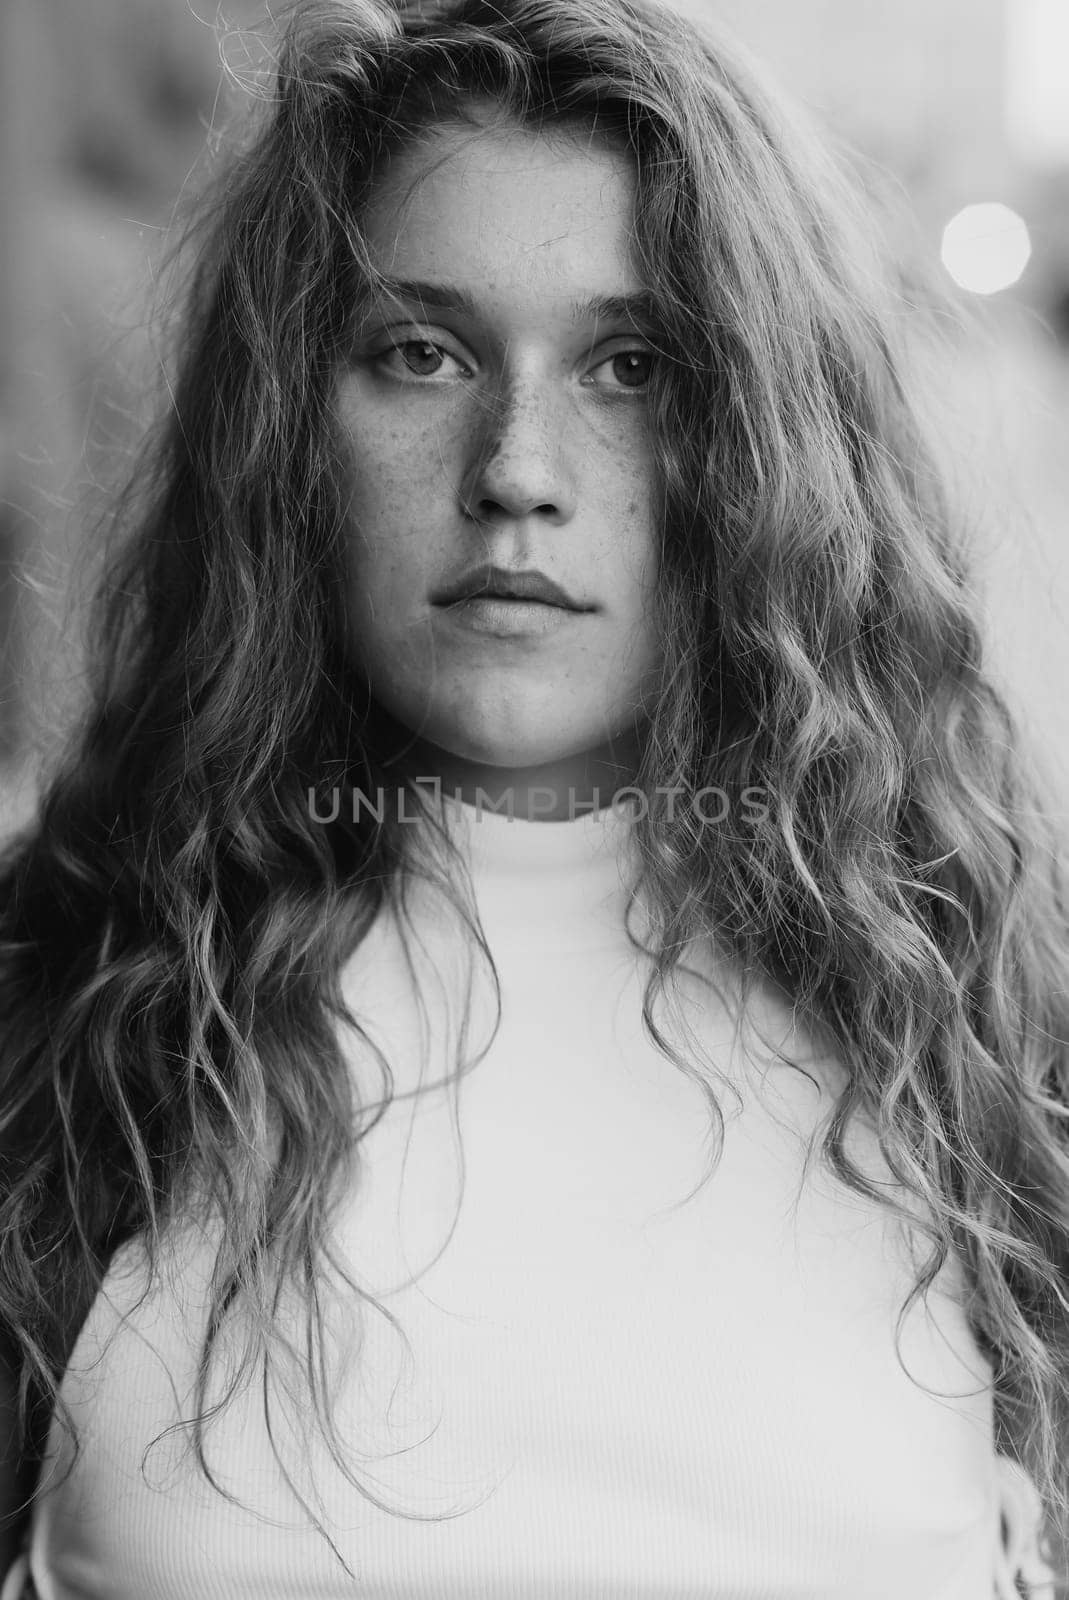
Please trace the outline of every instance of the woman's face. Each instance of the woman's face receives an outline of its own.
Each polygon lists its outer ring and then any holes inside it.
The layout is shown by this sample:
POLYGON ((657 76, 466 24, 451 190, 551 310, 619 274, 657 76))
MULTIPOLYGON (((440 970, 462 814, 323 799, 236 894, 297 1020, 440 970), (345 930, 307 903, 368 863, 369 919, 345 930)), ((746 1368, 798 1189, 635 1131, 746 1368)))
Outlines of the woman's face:
POLYGON ((582 779, 584 757, 612 740, 634 747, 641 700, 653 689, 660 657, 653 603, 658 539, 646 391, 654 332, 629 252, 635 181, 630 159, 585 137, 537 135, 501 122, 481 130, 451 125, 429 131, 392 161, 373 194, 365 225, 371 257, 393 286, 364 311, 351 358, 338 377, 334 403, 350 470, 352 646, 377 700, 399 723, 433 745, 452 776, 481 768, 530 769, 582 779), (524 613, 443 605, 442 596, 484 564, 544 574, 583 609, 537 606, 524 613))

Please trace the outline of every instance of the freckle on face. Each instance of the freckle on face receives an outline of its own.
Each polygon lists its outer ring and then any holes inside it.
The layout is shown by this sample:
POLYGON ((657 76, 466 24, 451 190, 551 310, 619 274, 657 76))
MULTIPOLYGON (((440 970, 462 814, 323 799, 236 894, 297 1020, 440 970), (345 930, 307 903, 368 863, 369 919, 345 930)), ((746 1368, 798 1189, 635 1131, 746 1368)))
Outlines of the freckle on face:
POLYGON ((357 357, 339 376, 335 403, 350 467, 352 645, 378 701, 401 723, 462 760, 515 769, 577 757, 629 726, 654 677, 661 652, 651 622, 655 560, 652 459, 645 402, 613 388, 611 355, 637 339, 627 328, 576 327, 573 306, 596 296, 633 294, 642 288, 629 253, 635 178, 630 156, 581 136, 546 136, 498 125, 473 138, 470 128, 443 127, 426 134, 390 164, 364 220, 372 257, 392 278, 448 285, 471 296, 474 316, 405 302, 370 325, 357 357), (508 569, 539 569, 593 608, 548 634, 504 637, 467 631, 432 601, 442 585, 483 560, 508 569), (412 375, 395 350, 377 369, 368 355, 390 350, 390 337, 428 340, 448 353, 443 378, 412 375))

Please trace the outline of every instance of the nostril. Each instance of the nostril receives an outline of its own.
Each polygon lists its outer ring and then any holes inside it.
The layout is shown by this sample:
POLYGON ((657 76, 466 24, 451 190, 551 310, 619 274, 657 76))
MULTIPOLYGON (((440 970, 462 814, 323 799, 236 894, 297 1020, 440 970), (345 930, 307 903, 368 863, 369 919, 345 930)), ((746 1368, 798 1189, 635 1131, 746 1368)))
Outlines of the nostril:
POLYGON ((514 504, 506 505, 501 501, 484 496, 476 502, 473 508, 473 514, 478 521, 489 521, 519 515, 540 515, 547 518, 558 518, 561 514, 560 507, 552 502, 514 504))

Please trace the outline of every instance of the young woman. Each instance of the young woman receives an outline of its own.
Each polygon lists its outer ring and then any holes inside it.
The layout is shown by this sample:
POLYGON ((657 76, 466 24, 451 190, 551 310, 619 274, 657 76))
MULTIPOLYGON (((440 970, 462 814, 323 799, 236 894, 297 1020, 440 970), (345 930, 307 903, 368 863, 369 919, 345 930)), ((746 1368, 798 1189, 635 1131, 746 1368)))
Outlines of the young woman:
POLYGON ((962 525, 911 400, 907 346, 920 311, 876 254, 848 178, 727 48, 646 0, 339 0, 296 9, 260 120, 208 205, 165 415, 123 503, 125 522, 94 612, 91 707, 3 870, 1 1308, 7 1343, 9 1600, 226 1600, 236 1597, 693 1595, 945 1600, 1053 1592, 1039 1525, 1065 1527, 1069 1321, 1066 909, 1017 731, 986 673, 962 525))

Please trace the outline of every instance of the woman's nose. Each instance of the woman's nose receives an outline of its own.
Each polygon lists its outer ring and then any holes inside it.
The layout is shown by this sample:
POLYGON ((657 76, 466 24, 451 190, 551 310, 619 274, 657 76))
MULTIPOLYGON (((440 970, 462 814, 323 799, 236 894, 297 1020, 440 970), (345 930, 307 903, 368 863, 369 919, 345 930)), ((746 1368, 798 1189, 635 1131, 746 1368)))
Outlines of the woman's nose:
POLYGON ((465 511, 480 522, 537 515, 557 524, 570 520, 576 510, 576 489, 566 437, 568 426, 563 400, 550 383, 530 381, 488 401, 473 430, 473 448, 462 491, 465 511))

